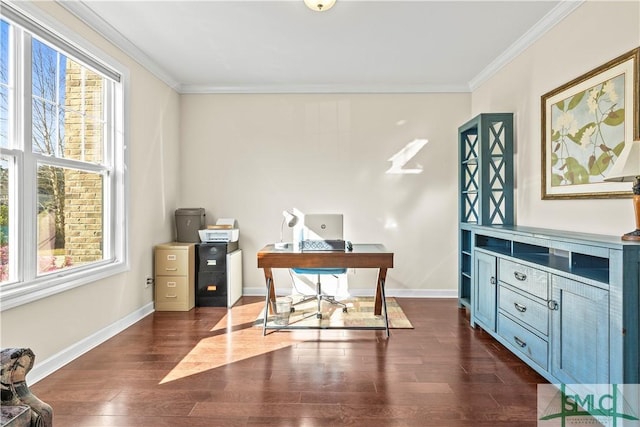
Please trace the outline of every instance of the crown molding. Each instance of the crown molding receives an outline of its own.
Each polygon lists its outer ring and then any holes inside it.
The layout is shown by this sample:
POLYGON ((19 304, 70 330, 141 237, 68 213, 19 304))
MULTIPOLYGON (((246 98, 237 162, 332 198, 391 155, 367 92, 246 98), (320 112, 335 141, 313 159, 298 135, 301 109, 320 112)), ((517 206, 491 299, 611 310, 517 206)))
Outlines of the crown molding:
POLYGON ((240 86, 222 85, 186 85, 179 82, 143 51, 89 7, 83 0, 54 0, 61 6, 129 56, 146 69, 173 89, 182 94, 230 94, 234 93, 247 94, 322 93, 469 93, 469 85, 428 85, 393 85, 385 84, 363 85, 279 85, 275 86, 263 85, 244 85, 240 86))
POLYGON ((360 85, 345 84, 343 85, 282 85, 270 86, 266 85, 250 86, 228 86, 206 85, 181 85, 177 90, 182 94, 230 94, 234 93, 243 94, 277 94, 292 93, 301 94, 324 93, 413 93, 470 93, 468 85, 392 85, 382 84, 360 85))
POLYGON ((176 80, 154 61, 144 52, 96 13, 82 1, 56 0, 54 1, 61 6, 99 34, 120 49, 147 70, 159 79, 175 90, 179 90, 180 83, 176 80))
POLYGON ((142 66, 177 92, 185 94, 204 94, 259 93, 263 94, 292 93, 465 93, 472 92, 520 54, 532 44, 587 0, 563 0, 528 31, 501 54, 466 85, 385 85, 291 85, 274 86, 252 85, 241 86, 209 85, 184 85, 179 82, 133 43, 97 14, 81 0, 54 0, 60 5, 132 58, 142 66))
POLYGON ((501 69, 527 49, 531 45, 587 0, 562 0, 559 4, 548 13, 544 17, 493 61, 475 77, 469 83, 470 92, 476 89, 494 75, 501 69))

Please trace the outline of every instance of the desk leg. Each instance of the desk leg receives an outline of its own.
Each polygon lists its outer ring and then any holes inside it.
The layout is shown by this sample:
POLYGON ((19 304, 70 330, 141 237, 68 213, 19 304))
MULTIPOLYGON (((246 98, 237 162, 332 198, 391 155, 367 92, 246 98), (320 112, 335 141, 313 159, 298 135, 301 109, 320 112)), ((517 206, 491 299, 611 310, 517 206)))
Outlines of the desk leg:
POLYGON ((376 295, 374 305, 374 315, 381 315, 384 309, 384 314, 385 328, 387 339, 390 335, 389 328, 388 314, 386 302, 385 287, 387 268, 380 268, 379 272, 377 285, 376 290, 376 295))
POLYGON ((275 289, 274 285, 272 272, 271 268, 264 268, 264 272, 266 285, 266 292, 264 313, 263 332, 263 336, 266 335, 267 321, 269 314, 273 314, 275 311, 274 307, 275 301, 275 289))
POLYGON ((384 286, 386 278, 387 268, 380 268, 379 271, 376 289, 375 301, 374 306, 374 315, 378 315, 382 314, 381 310, 384 297, 384 286))

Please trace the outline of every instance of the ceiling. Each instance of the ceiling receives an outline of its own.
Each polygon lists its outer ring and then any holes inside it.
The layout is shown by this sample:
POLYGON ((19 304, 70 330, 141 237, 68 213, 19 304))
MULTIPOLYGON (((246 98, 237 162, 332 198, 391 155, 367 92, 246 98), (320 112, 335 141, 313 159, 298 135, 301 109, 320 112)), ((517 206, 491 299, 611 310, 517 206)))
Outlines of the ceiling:
POLYGON ((468 92, 510 60, 579 5, 581 1, 482 1, 390 1, 338 0, 333 8, 322 13, 307 9, 302 0, 221 1, 217 0, 181 1, 162 0, 126 1, 58 1, 66 8, 117 45, 157 76, 181 93, 371 92, 468 92))

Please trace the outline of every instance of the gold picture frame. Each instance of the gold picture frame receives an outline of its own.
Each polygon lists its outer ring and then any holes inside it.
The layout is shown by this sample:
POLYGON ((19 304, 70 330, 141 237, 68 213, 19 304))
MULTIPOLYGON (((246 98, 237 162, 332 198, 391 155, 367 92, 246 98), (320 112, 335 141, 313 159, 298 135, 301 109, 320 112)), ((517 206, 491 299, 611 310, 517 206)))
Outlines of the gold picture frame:
POLYGON ((604 178, 627 142, 640 138, 640 46, 541 96, 542 152, 542 199, 611 198, 632 196, 631 187, 628 183, 603 182, 604 178))

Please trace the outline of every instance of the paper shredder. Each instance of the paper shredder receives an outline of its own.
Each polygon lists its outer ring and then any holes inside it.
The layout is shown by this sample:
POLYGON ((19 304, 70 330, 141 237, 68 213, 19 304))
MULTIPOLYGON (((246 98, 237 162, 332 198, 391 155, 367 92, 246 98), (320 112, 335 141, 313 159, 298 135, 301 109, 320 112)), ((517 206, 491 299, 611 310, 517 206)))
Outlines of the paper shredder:
POLYGON ((205 208, 180 208, 175 211, 176 235, 176 241, 184 243, 199 243, 200 241, 198 230, 205 228, 205 208))

